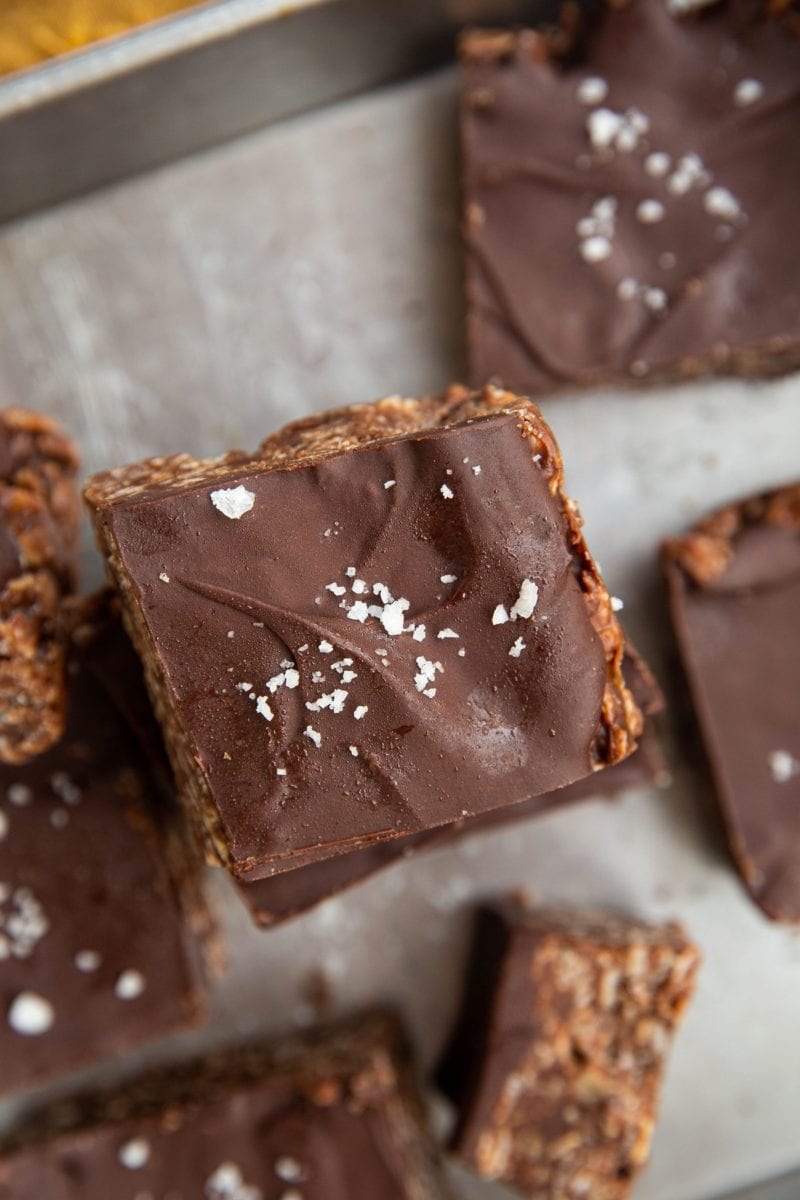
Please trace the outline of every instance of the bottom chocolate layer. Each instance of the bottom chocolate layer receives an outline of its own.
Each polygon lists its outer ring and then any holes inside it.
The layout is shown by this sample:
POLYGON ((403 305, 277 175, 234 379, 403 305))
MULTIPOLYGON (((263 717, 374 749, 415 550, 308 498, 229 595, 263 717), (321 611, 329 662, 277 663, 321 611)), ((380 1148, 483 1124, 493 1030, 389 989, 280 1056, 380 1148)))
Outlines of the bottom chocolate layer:
POLYGON ((69 1101, 34 1114, 0 1146, 0 1200, 143 1200, 144 1196, 214 1200, 446 1200, 436 1152, 424 1127, 424 1112, 413 1085, 404 1038, 394 1019, 377 1015, 307 1037, 284 1040, 280 1045, 235 1049, 198 1063, 151 1074, 118 1093, 69 1101))

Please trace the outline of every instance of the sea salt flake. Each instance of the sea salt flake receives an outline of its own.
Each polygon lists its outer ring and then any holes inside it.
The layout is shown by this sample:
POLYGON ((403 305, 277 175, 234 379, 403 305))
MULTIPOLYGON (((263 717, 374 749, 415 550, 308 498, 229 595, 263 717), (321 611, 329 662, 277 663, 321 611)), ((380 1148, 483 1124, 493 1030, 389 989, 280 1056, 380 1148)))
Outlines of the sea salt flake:
POLYGON ((316 748, 320 748, 322 739, 321 734, 310 725, 304 729, 304 736, 313 742, 316 748))
POLYGON ((115 983, 115 995, 122 1000, 131 1000, 139 997, 146 990, 146 980, 139 970, 129 969, 122 972, 115 983))
POLYGON ((396 480, 391 479, 384 482, 384 489, 388 490, 396 486, 396 480))
POLYGON ((278 689, 280 687, 284 685, 286 678, 285 672, 282 672, 273 676, 266 682, 266 686, 271 694, 274 694, 278 689))
POLYGON ((612 250, 611 242, 605 237, 601 236, 593 236, 585 239, 580 245, 580 251, 581 255, 586 262, 590 264, 598 263, 610 257, 612 250))
POLYGON ((333 582, 326 585, 326 590, 330 591, 333 595, 342 596, 346 594, 347 589, 343 586, 334 582, 333 582))
POLYGON ((665 207, 659 200, 650 198, 642 201, 638 204, 636 211, 636 217, 641 223, 648 224, 652 224, 660 222, 665 216, 665 207))
POLYGON ((323 640, 319 642, 318 648, 320 652, 325 654, 333 652, 334 648, 330 642, 326 640, 323 640))
POLYGON ((204 1190, 204 1200, 263 1200, 263 1194, 260 1188, 253 1185, 246 1184, 240 1169, 235 1163, 225 1162, 216 1169, 206 1182, 204 1190))
POLYGON ((647 155, 644 161, 644 167, 647 174, 654 178, 660 178, 666 176, 670 169, 672 160, 670 155, 664 152, 655 151, 647 155))
POLYGON ((92 973, 100 968, 102 960, 101 956, 97 951, 91 950, 83 950, 76 953, 73 960, 76 968, 83 973, 92 973))
POLYGON ((475 465, 471 468, 474 475, 478 477, 481 473, 481 465, 475 465))
POLYGON ((704 195, 703 204, 707 214, 729 221, 735 221, 743 215, 740 203, 736 198, 727 188, 717 186, 709 189, 704 195))
POLYGON ((294 667, 290 667, 286 669, 285 676, 285 684, 286 688, 292 690, 298 688, 300 681, 300 675, 298 670, 294 667))
POLYGON ((423 694, 429 698, 435 698, 437 690, 435 687, 430 687, 423 690, 423 694))
POLYGON ((509 615, 504 605, 499 603, 495 608, 492 615, 492 625, 499 625, 507 623, 509 620, 509 615))
POLYGON ((582 80, 577 89, 577 98, 580 103, 589 106, 601 104, 608 94, 608 84, 605 79, 595 76, 589 76, 582 80))
POLYGON ((774 750, 768 756, 768 765, 773 780, 778 783, 786 783, 794 776, 800 772, 800 761, 787 751, 783 750, 774 750))
POLYGON ((165 583, 169 583, 170 579, 169 575, 165 572, 161 572, 159 575, 160 580, 165 583))
POLYGON ((737 106, 744 107, 751 105, 761 99, 764 93, 764 85, 760 81, 753 78, 744 78, 737 83, 734 92, 734 101, 737 106))
POLYGON ((381 623, 386 633, 392 636, 397 636, 403 632, 404 624, 404 614, 410 607, 410 601, 401 598, 384 606, 380 618, 381 623))
POLYGON ((293 1183, 298 1182, 305 1178, 305 1172, 299 1162, 291 1156, 281 1156, 274 1162, 274 1170, 277 1177, 285 1182, 293 1183))
POLYGON ((249 682, 240 682, 235 684, 235 688, 243 692, 248 692, 252 691, 253 684, 249 682))
POLYGON ((49 929, 49 923, 42 906, 30 888, 20 887, 13 890, 4 888, 0 892, 0 939, 5 951, 0 957, 4 959, 11 957, 20 960, 29 958, 49 929), (3 907, 8 903, 8 911, 3 907))
POLYGON ((512 607, 510 615, 512 621, 518 618, 530 619, 538 602, 539 591, 537 584, 532 580, 525 578, 521 584, 518 598, 512 607))
POLYGON ((52 791, 66 804, 73 806, 77 805, 80 801, 82 793, 80 788, 75 784, 67 773, 63 771, 53 772, 50 778, 50 783, 52 791))
POLYGON ((426 626, 424 623, 416 626, 412 634, 412 638, 417 642, 421 642, 425 639, 426 633, 426 626))
POLYGON ((447 584, 456 582, 458 577, 454 574, 446 574, 441 576, 440 577, 440 581, 447 584))
POLYGON ((368 588, 366 582, 361 579, 355 579, 352 584, 351 587, 352 592, 357 595, 362 595, 368 592, 368 588))
POLYGON ((591 143, 595 149, 605 149, 612 146, 622 126, 623 120, 621 115, 607 108, 598 108, 587 117, 586 126, 591 143))
POLYGON ((621 280, 617 286, 616 292, 619 299, 625 301, 633 300, 638 295, 639 289, 639 285, 636 280, 630 277, 626 277, 621 280))
POLYGON ((437 639, 458 639, 460 635, 455 631, 450 628, 446 628, 439 631, 437 634, 437 639))
POLYGON ((6 792, 6 796, 9 802, 14 805, 19 807, 23 807, 29 804, 32 799, 32 792, 30 787, 22 783, 13 783, 8 788, 6 792))
POLYGON ((120 1164, 130 1170, 138 1170, 148 1162, 151 1152, 150 1146, 145 1138, 134 1138, 122 1145, 117 1153, 120 1164))
POLYGON ((526 644, 521 637, 518 637, 508 652, 509 656, 516 658, 520 657, 524 649, 526 649, 526 644))
POLYGON ((353 715, 355 720, 361 720, 367 714, 368 710, 368 705, 362 705, 355 708, 353 715))
POLYGON ((255 494, 249 491, 241 484, 236 487, 216 490, 210 493, 210 499, 214 507, 227 518, 237 520, 252 509, 255 503, 255 494))
POLYGON ((287 774, 287 769, 282 767, 276 768, 276 775, 280 777, 285 777, 287 774))
POLYGON ((22 1036, 40 1036, 51 1028, 55 1019, 55 1013, 52 1005, 40 995, 31 991, 25 991, 18 994, 12 1002, 8 1011, 8 1022, 11 1028, 22 1036))
POLYGON ((690 153, 681 157, 678 162, 675 170, 667 182, 667 187, 672 195, 685 195, 696 187, 706 186, 710 181, 711 177, 704 165, 701 158, 695 153, 690 153))
POLYGON ((369 606, 363 601, 356 601, 349 609, 347 613, 347 619, 364 623, 370 614, 369 606))
POLYGON ((334 689, 332 692, 321 695, 316 701, 306 702, 305 708, 313 712, 318 712, 325 709, 329 709, 335 714, 339 714, 343 711, 349 692, 343 689, 334 689))
POLYGON ((624 604, 623 600, 615 596, 611 596, 610 600, 611 608, 613 612, 618 612, 624 610, 624 604))
POLYGON ((454 498, 454 494, 448 485, 442 484, 440 488, 441 495, 446 499, 450 499, 454 498))
POLYGON ((359 755, 358 747, 354 745, 350 745, 349 750, 350 754, 354 757, 358 757, 359 755))
POLYGON ((273 720, 274 714, 266 696, 262 695, 257 697, 256 704, 256 710, 266 721, 270 722, 273 720))
POLYGON ((466 651, 463 647, 458 650, 458 656, 461 657, 465 657, 466 655, 466 651))
POLYGON ((666 310, 668 301, 667 293, 663 289, 655 287, 647 287, 643 293, 643 299, 646 306, 651 311, 658 314, 662 313, 666 310))
POLYGON ((357 570, 355 566, 348 566, 345 571, 345 575, 350 578, 356 577, 357 570))

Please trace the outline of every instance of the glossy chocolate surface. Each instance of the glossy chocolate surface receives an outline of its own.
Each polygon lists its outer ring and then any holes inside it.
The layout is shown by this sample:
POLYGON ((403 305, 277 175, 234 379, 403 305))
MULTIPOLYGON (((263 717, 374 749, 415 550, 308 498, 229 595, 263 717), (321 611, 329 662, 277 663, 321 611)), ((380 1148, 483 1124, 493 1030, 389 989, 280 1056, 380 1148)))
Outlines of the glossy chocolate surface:
POLYGON ((70 678, 70 714, 64 739, 29 765, 21 767, 0 766, 0 1092, 15 1091, 196 1022, 204 999, 199 950, 178 897, 180 879, 167 851, 154 784, 139 748, 104 689, 88 667, 77 660, 70 678))
POLYGON ((493 377, 512 387, 536 391, 597 381, 687 375, 703 372, 774 373, 800 364, 800 239, 792 235, 800 199, 800 18, 792 5, 779 17, 766 17, 763 0, 726 0, 689 11, 663 0, 633 0, 601 6, 596 18, 558 43, 537 33, 466 35, 462 46, 466 240, 472 376, 477 385, 493 377))
MULTIPOLYGON (((632 755, 622 761, 553 792, 489 811, 438 829, 422 832, 339 856, 270 878, 239 885, 240 894, 258 924, 269 926, 298 914, 422 850, 435 848, 512 823, 529 819, 548 811, 585 800, 614 797, 630 789, 657 785, 666 775, 666 768, 652 726, 646 722, 642 740, 632 755)), ((650 717, 663 710, 663 697, 647 666, 633 651, 626 659, 624 671, 626 681, 643 712, 650 717)))
POLYGON ((769 916, 779 920, 800 921, 800 485, 725 510, 693 533, 666 546, 665 557, 673 620, 734 857, 753 897, 769 916))
POLYGON ((278 470, 233 468, 230 477, 116 500, 100 516, 113 541, 224 830, 235 874, 252 880, 381 840, 436 826, 559 787, 590 773, 596 760, 606 673, 602 645, 593 627, 561 509, 514 416, 503 414, 368 446, 300 467, 278 470), (211 492, 241 488, 252 498, 246 511, 232 518, 215 506, 211 492), (527 586, 533 611, 525 612, 522 589, 527 586))

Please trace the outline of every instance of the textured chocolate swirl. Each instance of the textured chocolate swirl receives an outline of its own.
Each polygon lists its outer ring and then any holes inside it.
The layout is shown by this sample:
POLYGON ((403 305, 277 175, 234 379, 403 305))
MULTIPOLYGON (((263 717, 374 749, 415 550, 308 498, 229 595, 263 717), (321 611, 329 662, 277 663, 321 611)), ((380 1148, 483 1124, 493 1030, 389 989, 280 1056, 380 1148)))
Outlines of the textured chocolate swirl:
MULTIPOLYGON (((280 469, 233 464, 222 477, 120 492, 113 503, 99 505, 98 524, 124 592, 157 706, 168 690, 171 716, 184 730, 193 768, 201 770, 217 821, 216 849, 241 879, 256 878, 381 840, 432 827, 558 788, 629 752, 635 742, 609 719, 608 654, 594 622, 604 594, 553 481, 557 465, 526 436, 520 415, 506 412, 444 428, 436 428, 280 469), (249 495, 248 509, 233 519, 217 509, 211 495, 220 488, 249 495)), ((636 737, 638 715, 623 687, 619 693, 636 737)))

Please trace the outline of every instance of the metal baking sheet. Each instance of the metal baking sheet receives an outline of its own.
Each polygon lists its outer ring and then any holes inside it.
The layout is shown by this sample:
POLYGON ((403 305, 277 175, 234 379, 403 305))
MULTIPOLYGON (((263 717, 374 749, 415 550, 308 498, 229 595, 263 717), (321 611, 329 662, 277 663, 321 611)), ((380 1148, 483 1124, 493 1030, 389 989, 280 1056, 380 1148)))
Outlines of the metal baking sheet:
POLYGON ((24 214, 265 125, 400 78, 451 58, 455 32, 468 22, 525 22, 553 10, 553 0, 206 0, 195 7, 0 80, 0 222, 24 214))
MULTIPOLYGON (((718 382, 634 393, 561 396, 543 405, 563 445, 570 490, 582 503, 590 539, 634 637, 661 672, 673 710, 666 732, 673 782, 668 790, 633 793, 617 804, 592 803, 415 858, 274 932, 256 932, 221 872, 210 872, 209 891, 231 942, 232 971, 215 992, 213 1019, 205 1031, 160 1045, 96 1073, 102 1079, 212 1042, 312 1020, 320 971, 330 986, 332 1012, 387 998, 407 1013, 425 1067, 433 1063, 455 1009, 474 899, 496 891, 525 885, 543 900, 615 905, 657 920, 675 916, 684 921, 706 952, 699 992, 671 1059, 651 1167, 636 1190, 637 1200, 707 1200, 800 1167, 800 934, 768 923, 748 901, 725 854, 707 778, 687 739, 687 700, 676 673, 655 555, 657 542, 718 503, 799 475, 800 376, 770 383, 718 382)), ((415 395, 464 374, 453 72, 446 70, 271 129, 0 231, 0 377, 3 399, 43 409, 67 421, 83 448, 87 471, 147 454, 184 450, 206 454, 254 444, 272 427, 312 410, 398 391, 415 395)), ((503 1195, 458 1172, 453 1175, 460 1200, 503 1195)), ((796 1181, 746 1195, 749 1200, 787 1200, 800 1194, 796 1181)), ((86 581, 101 577, 87 534, 86 581)))

